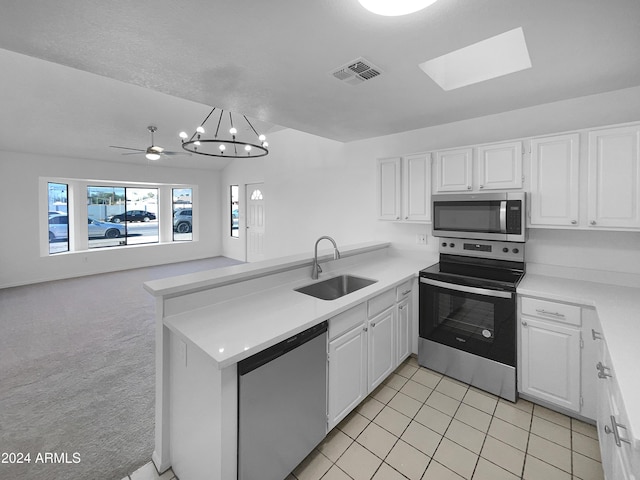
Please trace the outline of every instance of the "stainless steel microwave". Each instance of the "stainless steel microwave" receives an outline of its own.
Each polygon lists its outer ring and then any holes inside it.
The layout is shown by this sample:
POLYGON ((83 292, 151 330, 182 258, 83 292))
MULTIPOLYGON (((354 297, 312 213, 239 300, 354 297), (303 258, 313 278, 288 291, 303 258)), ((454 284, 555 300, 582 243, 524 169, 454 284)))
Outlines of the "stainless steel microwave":
POLYGON ((498 193, 458 194, 432 195, 433 221, 433 235, 437 237, 448 237, 519 242, 525 242, 526 238, 525 219, 525 204, 526 194, 522 192, 502 192, 498 193))

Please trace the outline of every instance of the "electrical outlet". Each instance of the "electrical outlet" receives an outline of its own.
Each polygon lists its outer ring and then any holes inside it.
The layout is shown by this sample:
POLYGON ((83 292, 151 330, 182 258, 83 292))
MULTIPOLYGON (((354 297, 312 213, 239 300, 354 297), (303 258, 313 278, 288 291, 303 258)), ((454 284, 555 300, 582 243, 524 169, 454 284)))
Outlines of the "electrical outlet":
POLYGON ((416 242, 417 244, 426 245, 427 241, 426 234, 417 234, 416 237, 416 242))

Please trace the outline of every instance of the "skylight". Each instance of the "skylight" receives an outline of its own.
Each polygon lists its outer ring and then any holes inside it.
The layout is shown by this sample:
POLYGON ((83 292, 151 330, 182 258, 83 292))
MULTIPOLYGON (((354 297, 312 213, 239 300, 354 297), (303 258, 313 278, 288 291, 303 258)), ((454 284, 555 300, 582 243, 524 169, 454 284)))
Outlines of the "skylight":
POLYGON ((422 63, 418 66, 437 83, 443 90, 447 91, 470 85, 530 68, 532 64, 528 53, 522 27, 514 29, 422 63))

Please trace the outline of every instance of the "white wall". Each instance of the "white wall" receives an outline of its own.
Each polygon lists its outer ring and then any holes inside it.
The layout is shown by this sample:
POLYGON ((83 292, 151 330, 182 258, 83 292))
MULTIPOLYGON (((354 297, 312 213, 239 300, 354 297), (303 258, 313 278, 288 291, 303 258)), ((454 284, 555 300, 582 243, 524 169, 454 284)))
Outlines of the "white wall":
POLYGON ((124 269, 202 258, 219 255, 222 250, 219 231, 221 205, 219 193, 220 185, 220 173, 212 170, 175 169, 158 166, 146 166, 68 158, 55 158, 38 155, 0 151, 0 176, 3 186, 0 190, 0 203, 3 207, 4 226, 0 240, 0 288, 17 285, 124 269), (147 182, 153 184, 183 184, 196 186, 198 191, 199 225, 199 241, 170 244, 161 244, 97 249, 73 253, 63 253, 49 256, 41 254, 42 223, 38 214, 41 195, 40 186, 42 177, 89 179, 107 181, 147 182))
MULTIPOLYGON (((416 249, 437 249, 435 239, 429 235, 427 247, 415 245, 416 233, 430 233, 430 226, 384 222, 376 220, 375 163, 377 158, 561 132, 640 120, 640 86, 603 94, 585 97, 371 139, 343 144, 293 130, 286 130, 270 135, 271 154, 263 159, 236 160, 222 172, 223 189, 231 183, 265 182, 267 230, 266 255, 270 258, 293 253, 311 252, 315 239, 324 234, 333 236, 339 245, 371 240, 390 240, 402 247, 416 249)), ((620 260, 627 254, 639 260, 638 233, 576 232, 569 236, 562 232, 539 232, 532 235, 533 240, 527 247, 528 260, 542 263, 555 262, 569 266, 592 266, 601 269, 611 265, 605 260, 612 254, 606 247, 611 244, 620 260), (570 256, 558 252, 571 245, 575 246, 570 256)), ((244 260, 244 244, 242 239, 232 246, 229 241, 223 241, 224 255, 244 260)), ((627 262, 615 261, 615 268, 640 274, 640 261, 627 262)))

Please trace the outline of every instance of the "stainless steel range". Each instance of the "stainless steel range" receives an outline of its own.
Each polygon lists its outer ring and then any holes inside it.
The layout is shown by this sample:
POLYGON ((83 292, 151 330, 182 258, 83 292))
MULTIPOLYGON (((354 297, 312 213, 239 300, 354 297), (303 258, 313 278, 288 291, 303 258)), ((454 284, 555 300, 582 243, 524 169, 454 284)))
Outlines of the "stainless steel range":
POLYGON ((420 272, 419 306, 419 364, 509 400, 515 402, 517 397, 516 376, 516 288, 525 271, 523 243, 451 238, 440 238, 440 262, 420 272))

